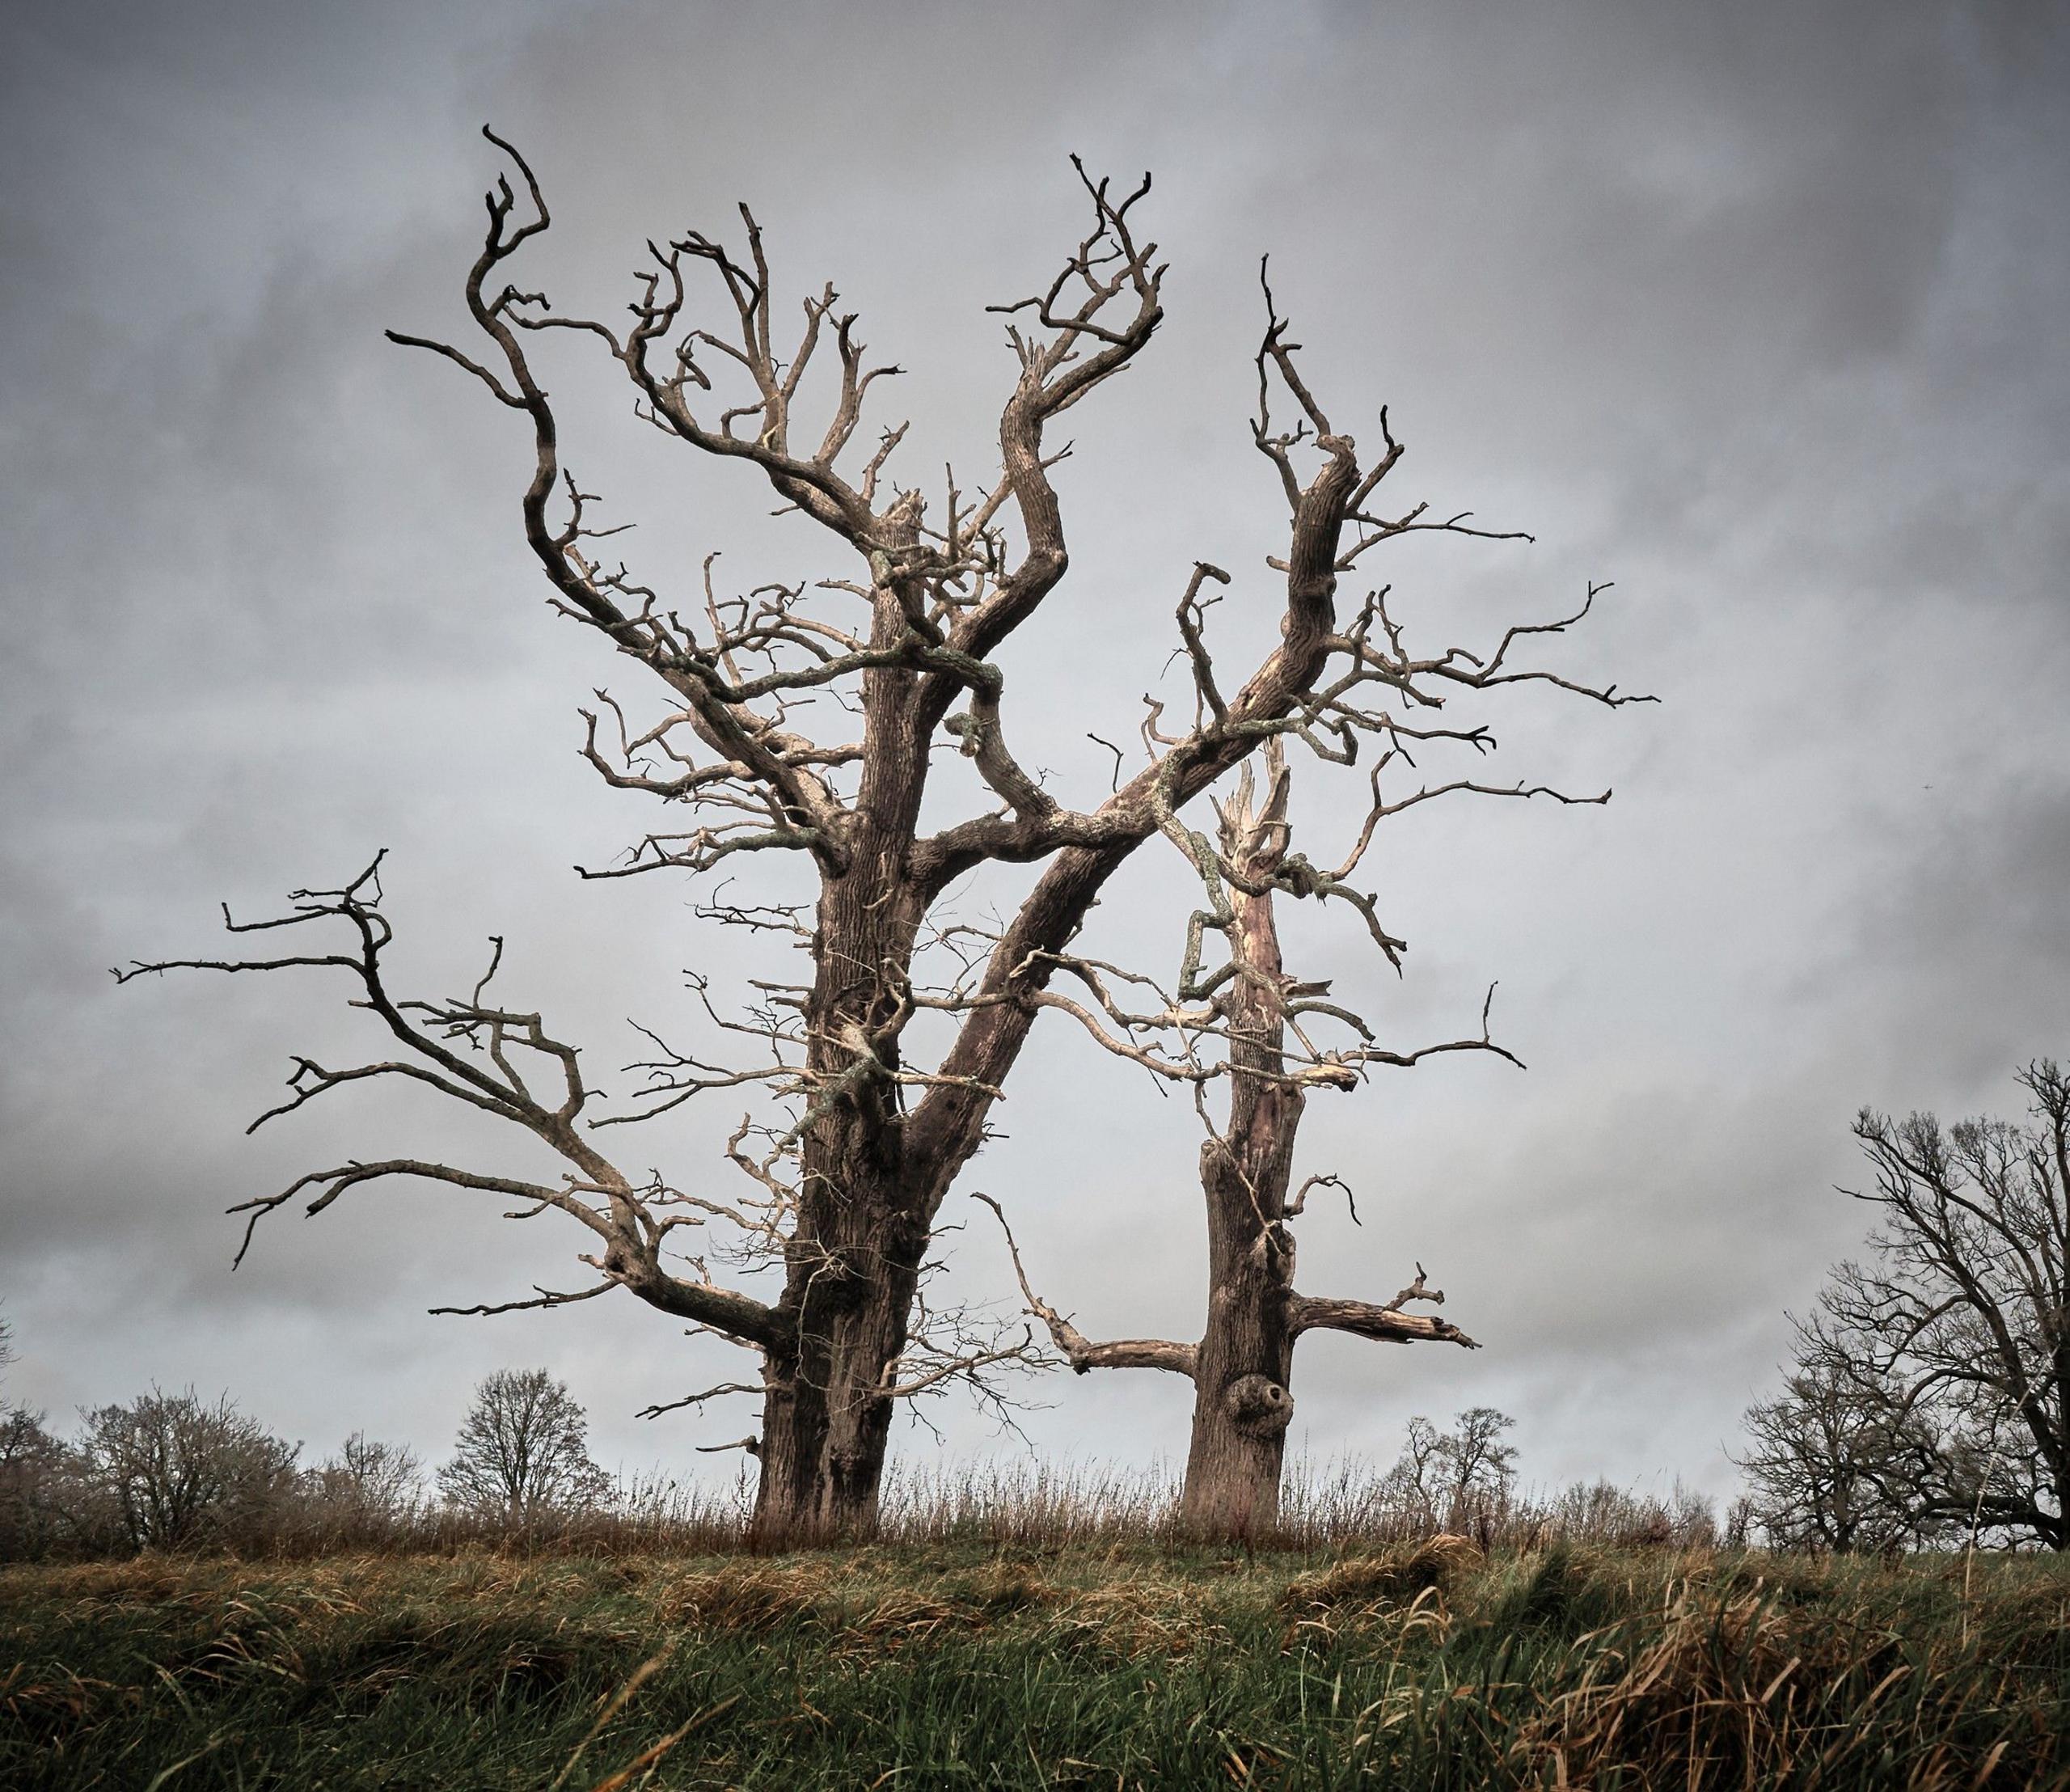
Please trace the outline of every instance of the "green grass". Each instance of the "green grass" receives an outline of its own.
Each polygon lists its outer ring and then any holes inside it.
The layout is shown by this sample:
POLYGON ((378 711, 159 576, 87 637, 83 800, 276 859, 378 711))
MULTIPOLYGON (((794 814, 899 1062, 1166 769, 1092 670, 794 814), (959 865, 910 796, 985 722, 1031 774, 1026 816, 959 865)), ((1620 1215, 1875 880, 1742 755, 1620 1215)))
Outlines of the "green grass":
POLYGON ((888 1545, 758 1560, 737 1556, 339 1557, 292 1564, 161 1560, 0 1570, 0 1784, 17 1789, 217 1788, 983 1787, 2029 1786, 2070 1785, 2070 1564, 2024 1559, 1945 1557, 1891 1564, 1565 1547, 1483 1559, 1466 1544, 1441 1542, 1377 1553, 1239 1553, 1117 1546, 888 1545))

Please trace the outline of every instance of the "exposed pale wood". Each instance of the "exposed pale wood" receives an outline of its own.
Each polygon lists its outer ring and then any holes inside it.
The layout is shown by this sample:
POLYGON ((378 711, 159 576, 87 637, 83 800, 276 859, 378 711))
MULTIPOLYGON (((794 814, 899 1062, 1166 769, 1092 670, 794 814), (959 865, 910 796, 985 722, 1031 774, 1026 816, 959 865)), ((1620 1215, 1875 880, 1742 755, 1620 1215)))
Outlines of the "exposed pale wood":
POLYGON ((1146 1368, 1167 1371, 1192 1377, 1198 1350, 1193 1345, 1160 1339, 1090 1340, 1069 1319, 1036 1293, 1029 1283, 1015 1240, 999 1202, 980 1192, 972 1197, 992 1210, 1004 1231, 1014 1268, 1029 1312, 1043 1321, 1054 1343, 1075 1373, 1083 1375, 1095 1368, 1146 1368))
POLYGON ((1379 1342, 1446 1342, 1471 1349, 1481 1348, 1475 1340, 1455 1326, 1435 1316, 1405 1313, 1394 1307, 1352 1300, 1296 1295, 1292 1301, 1290 1318, 1296 1333, 1318 1329, 1343 1331, 1379 1342))

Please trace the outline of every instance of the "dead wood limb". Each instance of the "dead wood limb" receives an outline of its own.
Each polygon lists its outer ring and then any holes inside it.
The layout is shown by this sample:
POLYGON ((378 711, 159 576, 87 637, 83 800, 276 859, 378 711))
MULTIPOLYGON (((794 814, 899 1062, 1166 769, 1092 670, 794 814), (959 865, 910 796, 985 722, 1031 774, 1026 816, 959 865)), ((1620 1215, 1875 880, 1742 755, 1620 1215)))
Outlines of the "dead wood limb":
POLYGON ((992 1210, 1005 1234, 1016 1273, 1029 1311, 1043 1321, 1057 1347, 1075 1373, 1083 1375, 1095 1368, 1150 1368, 1192 1376, 1197 1347, 1171 1340, 1126 1339, 1096 1342, 1086 1338, 1068 1318, 1034 1292, 1029 1283, 1012 1232, 999 1202, 986 1194, 974 1192, 973 1198, 992 1210))

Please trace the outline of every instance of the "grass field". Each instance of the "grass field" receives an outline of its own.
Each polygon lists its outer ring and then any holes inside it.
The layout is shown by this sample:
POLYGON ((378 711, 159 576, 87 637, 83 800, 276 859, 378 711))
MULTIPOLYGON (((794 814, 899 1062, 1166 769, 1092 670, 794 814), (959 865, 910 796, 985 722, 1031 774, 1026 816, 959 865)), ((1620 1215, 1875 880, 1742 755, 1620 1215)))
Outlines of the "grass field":
POLYGON ((890 1545, 771 1558, 648 1554, 332 1557, 289 1564, 170 1559, 0 1569, 0 1785, 30 1789, 372 1788, 957 1787, 2041 1786, 2070 1785, 2070 1565, 2034 1558, 1933 1557, 1895 1563, 1561 1546, 1484 1558, 1461 1540, 1375 1551, 1223 1553, 1127 1544, 890 1545))

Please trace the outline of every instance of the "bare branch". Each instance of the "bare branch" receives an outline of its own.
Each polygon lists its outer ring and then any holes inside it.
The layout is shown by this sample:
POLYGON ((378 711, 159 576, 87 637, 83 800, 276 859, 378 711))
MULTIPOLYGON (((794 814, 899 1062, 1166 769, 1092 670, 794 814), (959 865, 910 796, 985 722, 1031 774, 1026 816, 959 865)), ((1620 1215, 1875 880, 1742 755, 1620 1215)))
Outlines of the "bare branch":
MULTIPOLYGON (((670 1412, 700 1405, 713 1399, 732 1395, 749 1394, 759 1396, 767 1391, 760 1384, 729 1382, 667 1402, 651 1405, 641 1410, 638 1416, 651 1419, 670 1412)), ((724 1445, 716 1448, 729 1448, 741 1447, 737 1445, 724 1445)))
POLYGON ((1291 1304, 1290 1322, 1296 1334, 1318 1329, 1342 1331, 1377 1342, 1402 1343, 1443 1342, 1474 1350, 1481 1347, 1476 1341, 1442 1318, 1401 1312, 1395 1303, 1382 1305, 1358 1300, 1319 1298, 1296 1295, 1291 1304))
POLYGON ((1163 1340, 1126 1339, 1096 1342, 1085 1338, 1067 1317, 1036 1294, 1030 1285, 1002 1207, 989 1195, 974 1192, 972 1197, 992 1210, 1005 1233, 1017 1278, 1029 1312, 1043 1321, 1054 1343, 1075 1373, 1083 1375, 1095 1368, 1151 1368, 1193 1376, 1198 1352, 1195 1346, 1163 1340))
POLYGON ((490 1304, 479 1304, 465 1307, 433 1307, 426 1310, 431 1316, 492 1316, 511 1312, 558 1307, 589 1300, 618 1287, 616 1281, 606 1280, 586 1289, 568 1292, 556 1292, 534 1284, 536 1298, 490 1304))

